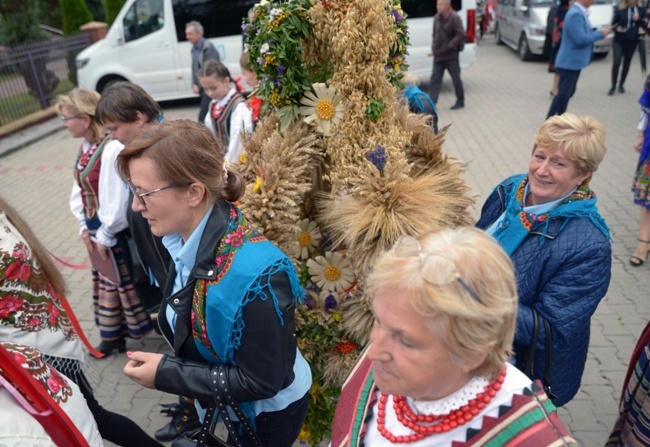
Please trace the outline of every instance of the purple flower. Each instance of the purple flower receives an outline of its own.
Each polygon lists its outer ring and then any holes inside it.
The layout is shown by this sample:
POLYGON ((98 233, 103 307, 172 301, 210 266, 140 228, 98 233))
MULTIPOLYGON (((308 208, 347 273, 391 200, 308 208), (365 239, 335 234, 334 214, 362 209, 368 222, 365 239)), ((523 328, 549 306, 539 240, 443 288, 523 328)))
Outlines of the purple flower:
POLYGON ((310 294, 306 294, 305 298, 304 299, 304 303, 307 307, 312 308, 313 308, 314 302, 313 296, 310 294))
POLYGON ((265 61, 266 60, 262 57, 258 57, 257 59, 257 63, 260 65, 263 65, 265 61))
POLYGON ((403 19, 403 15, 401 14, 396 10, 392 10, 391 13, 392 14, 394 18, 396 23, 400 23, 403 19))
POLYGON ((338 304, 336 299, 332 293, 330 291, 330 293, 325 299, 325 309, 329 311, 331 309, 335 308, 338 304))
POLYGON ((280 79, 276 79, 274 83, 276 86, 281 87, 282 85, 282 81, 281 83, 280 79))
POLYGON ((387 160, 385 147, 378 145, 377 149, 368 152, 366 156, 367 156, 368 160, 372 162, 382 174, 387 160))
POLYGON ((280 65, 276 67, 276 71, 277 70, 279 76, 282 76, 285 72, 287 67, 280 65))
POLYGON ((276 42, 272 39, 270 39, 268 43, 270 44, 268 45, 272 45, 276 42))

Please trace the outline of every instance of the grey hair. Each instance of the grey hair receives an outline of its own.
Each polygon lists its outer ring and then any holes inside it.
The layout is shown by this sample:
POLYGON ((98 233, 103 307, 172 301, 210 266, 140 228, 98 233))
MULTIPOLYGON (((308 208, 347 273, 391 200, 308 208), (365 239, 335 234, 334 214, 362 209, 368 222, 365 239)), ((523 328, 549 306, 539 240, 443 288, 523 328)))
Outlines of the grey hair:
POLYGON ((202 35, 204 34, 204 30, 202 24, 199 22, 195 20, 188 22, 185 27, 186 29, 191 26, 195 29, 196 32, 202 35))

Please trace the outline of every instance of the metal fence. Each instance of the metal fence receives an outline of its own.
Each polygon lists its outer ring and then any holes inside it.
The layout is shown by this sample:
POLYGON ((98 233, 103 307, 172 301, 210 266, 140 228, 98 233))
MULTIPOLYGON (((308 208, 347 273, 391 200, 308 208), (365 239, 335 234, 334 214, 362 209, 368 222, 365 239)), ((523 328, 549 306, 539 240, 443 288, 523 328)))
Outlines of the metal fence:
POLYGON ((67 37, 55 37, 49 40, 10 47, 0 47, 0 125, 4 125, 30 114, 49 107, 58 95, 68 92, 76 85, 76 71, 75 58, 78 53, 90 44, 89 38, 85 33, 67 37))

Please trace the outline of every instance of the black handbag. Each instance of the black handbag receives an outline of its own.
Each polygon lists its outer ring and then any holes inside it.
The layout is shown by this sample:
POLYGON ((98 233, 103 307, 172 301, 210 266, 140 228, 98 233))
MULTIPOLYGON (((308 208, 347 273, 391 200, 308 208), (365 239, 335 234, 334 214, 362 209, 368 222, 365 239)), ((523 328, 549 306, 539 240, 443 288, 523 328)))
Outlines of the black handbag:
POLYGON ((242 431, 247 434, 252 441, 254 447, 261 447, 261 444, 254 431, 248 419, 232 396, 227 385, 225 370, 225 366, 222 364, 212 371, 214 390, 216 396, 217 404, 208 408, 201 428, 190 435, 185 435, 176 439, 172 442, 171 447, 243 447, 241 439, 235 428, 227 410, 229 406, 238 418, 242 431), (214 416, 217 409, 229 433, 229 439, 235 444, 231 444, 216 437, 213 432, 216 419, 214 416))
POLYGON ((523 371, 529 378, 533 379, 534 375, 534 367, 540 322, 539 323, 540 318, 543 321, 546 333, 546 345, 545 366, 542 381, 545 391, 549 398, 553 401, 558 397, 553 394, 550 381, 552 362, 552 336, 550 324, 548 321, 540 317, 535 309, 531 308, 533 316, 533 331, 531 344, 525 360, 523 371))

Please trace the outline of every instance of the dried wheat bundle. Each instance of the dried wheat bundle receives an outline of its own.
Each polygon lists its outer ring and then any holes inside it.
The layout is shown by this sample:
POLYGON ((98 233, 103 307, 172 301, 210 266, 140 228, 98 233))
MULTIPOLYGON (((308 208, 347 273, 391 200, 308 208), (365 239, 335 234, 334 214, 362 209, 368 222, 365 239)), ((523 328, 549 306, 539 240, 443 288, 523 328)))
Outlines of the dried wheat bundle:
POLYGON ((299 230, 297 224, 301 217, 301 211, 304 201, 304 197, 312 188, 312 172, 323 163, 323 149, 320 138, 313 133, 306 125, 299 123, 289 128, 283 133, 277 130, 267 137, 256 150, 248 154, 246 170, 256 174, 255 182, 247 185, 246 193, 241 201, 241 206, 246 215, 265 236, 274 242, 284 251, 290 255, 298 251, 297 235, 299 230))

